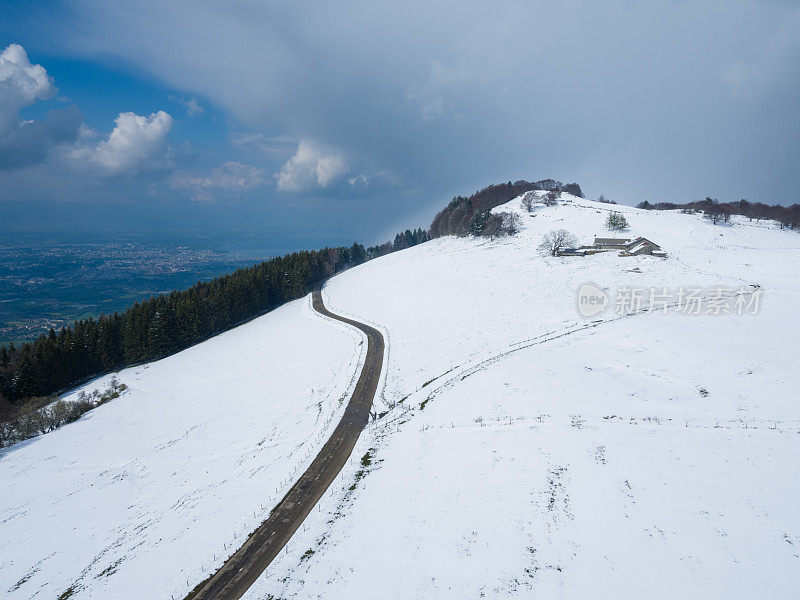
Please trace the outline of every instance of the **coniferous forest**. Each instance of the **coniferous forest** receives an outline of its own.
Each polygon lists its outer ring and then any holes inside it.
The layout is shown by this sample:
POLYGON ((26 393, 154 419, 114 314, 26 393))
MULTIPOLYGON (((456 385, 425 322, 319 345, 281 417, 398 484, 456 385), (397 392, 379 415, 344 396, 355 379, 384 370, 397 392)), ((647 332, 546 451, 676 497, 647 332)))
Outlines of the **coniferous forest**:
POLYGON ((427 231, 419 229, 398 234, 393 242, 368 248, 356 243, 349 247, 326 248, 318 251, 302 251, 275 258, 206 282, 200 282, 186 290, 155 296, 122 312, 79 321, 57 332, 53 330, 32 342, 21 345, 0 346, 0 413, 9 411, 29 398, 50 395, 93 377, 137 363, 154 360, 179 351, 227 330, 245 321, 305 295, 319 282, 332 275, 376 257, 427 241, 427 231))

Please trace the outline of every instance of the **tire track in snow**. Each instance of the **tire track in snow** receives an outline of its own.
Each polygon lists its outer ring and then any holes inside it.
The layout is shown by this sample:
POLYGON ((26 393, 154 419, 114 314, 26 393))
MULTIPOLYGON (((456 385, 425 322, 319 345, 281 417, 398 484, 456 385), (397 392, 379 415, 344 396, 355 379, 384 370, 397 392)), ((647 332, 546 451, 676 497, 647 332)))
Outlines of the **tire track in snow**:
MULTIPOLYGON (((562 329, 553 330, 528 339, 510 344, 509 348, 498 352, 488 357, 461 368, 456 367, 431 379, 427 384, 407 395, 406 398, 423 390, 431 383, 452 372, 452 376, 431 387, 428 392, 425 402, 433 398, 443 391, 472 375, 486 369, 489 366, 516 352, 536 346, 546 344, 559 339, 595 329, 602 326, 610 325, 622 319, 628 319, 642 314, 680 307, 680 303, 676 301, 667 305, 647 306, 606 319, 600 319, 586 323, 574 323, 562 329)), ((737 295, 738 291, 723 295, 732 299, 737 295)), ((752 295, 758 288, 743 292, 747 295, 752 295)))

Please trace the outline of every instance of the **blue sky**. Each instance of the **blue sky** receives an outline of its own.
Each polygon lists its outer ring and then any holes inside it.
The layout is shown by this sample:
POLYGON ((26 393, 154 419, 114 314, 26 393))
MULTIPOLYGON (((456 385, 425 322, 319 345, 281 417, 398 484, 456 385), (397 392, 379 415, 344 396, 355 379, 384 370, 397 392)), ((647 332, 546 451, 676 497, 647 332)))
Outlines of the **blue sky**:
POLYGON ((121 220, 146 226, 294 232, 298 245, 358 239, 373 243, 402 227, 424 225, 449 198, 499 181, 548 178, 579 182, 589 196, 605 195, 624 203, 695 200, 706 196, 788 204, 799 201, 800 175, 800 5, 789 1, 605 2, 416 2, 388 5, 360 1, 291 3, 134 0, 124 4, 78 0, 74 2, 2 2, 0 15, 0 217, 33 222, 70 207, 76 215, 139 215, 121 220))

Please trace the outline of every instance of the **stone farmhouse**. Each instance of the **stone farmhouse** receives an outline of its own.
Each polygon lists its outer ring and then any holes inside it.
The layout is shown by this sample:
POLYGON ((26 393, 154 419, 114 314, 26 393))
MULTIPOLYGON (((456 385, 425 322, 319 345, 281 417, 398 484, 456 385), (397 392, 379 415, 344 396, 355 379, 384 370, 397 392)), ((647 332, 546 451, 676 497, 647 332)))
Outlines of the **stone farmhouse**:
POLYGON ((605 238, 595 237, 594 244, 589 246, 581 246, 578 248, 561 248, 558 252, 558 256, 585 256, 615 250, 619 251, 619 256, 650 255, 660 257, 667 257, 666 252, 662 250, 660 246, 644 237, 628 238, 605 238))

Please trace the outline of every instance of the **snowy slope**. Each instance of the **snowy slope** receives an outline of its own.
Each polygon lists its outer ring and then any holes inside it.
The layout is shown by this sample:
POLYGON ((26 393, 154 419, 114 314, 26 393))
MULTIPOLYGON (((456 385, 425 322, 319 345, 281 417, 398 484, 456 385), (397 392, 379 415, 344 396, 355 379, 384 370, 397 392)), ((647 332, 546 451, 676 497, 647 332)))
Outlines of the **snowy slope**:
MULTIPOLYGON (((0 451, 0 529, 0 593, 10 598, 56 598, 71 589, 73 599, 180 598, 218 566, 264 518, 329 435, 338 418, 365 348, 360 333, 314 314, 308 298, 294 302, 242 326, 164 360, 120 372, 118 376, 131 390, 62 429, 0 451)), ((85 387, 105 389, 107 377, 85 387)))
POLYGON ((496 210, 519 212, 523 229, 517 236, 493 241, 445 238, 378 259, 333 279, 324 291, 330 309, 382 327, 389 343, 382 410, 391 409, 365 435, 356 456, 370 455, 349 465, 280 558, 247 594, 246 598, 505 598, 511 596, 549 598, 791 598, 800 596, 800 515, 795 506, 800 490, 800 413, 796 306, 800 300, 800 235, 737 218, 731 226, 713 225, 696 215, 640 210, 571 198, 556 207, 537 206, 530 217, 515 200, 496 210), (576 291, 590 281, 614 296, 621 288, 702 288, 707 296, 716 286, 764 291, 757 314, 696 315, 654 312, 618 315, 613 308, 588 320, 577 314, 576 291), (609 235, 602 226, 610 208, 625 213, 634 234, 659 242, 670 257, 543 257, 536 249, 543 232, 564 227, 589 244, 594 234, 609 235))

